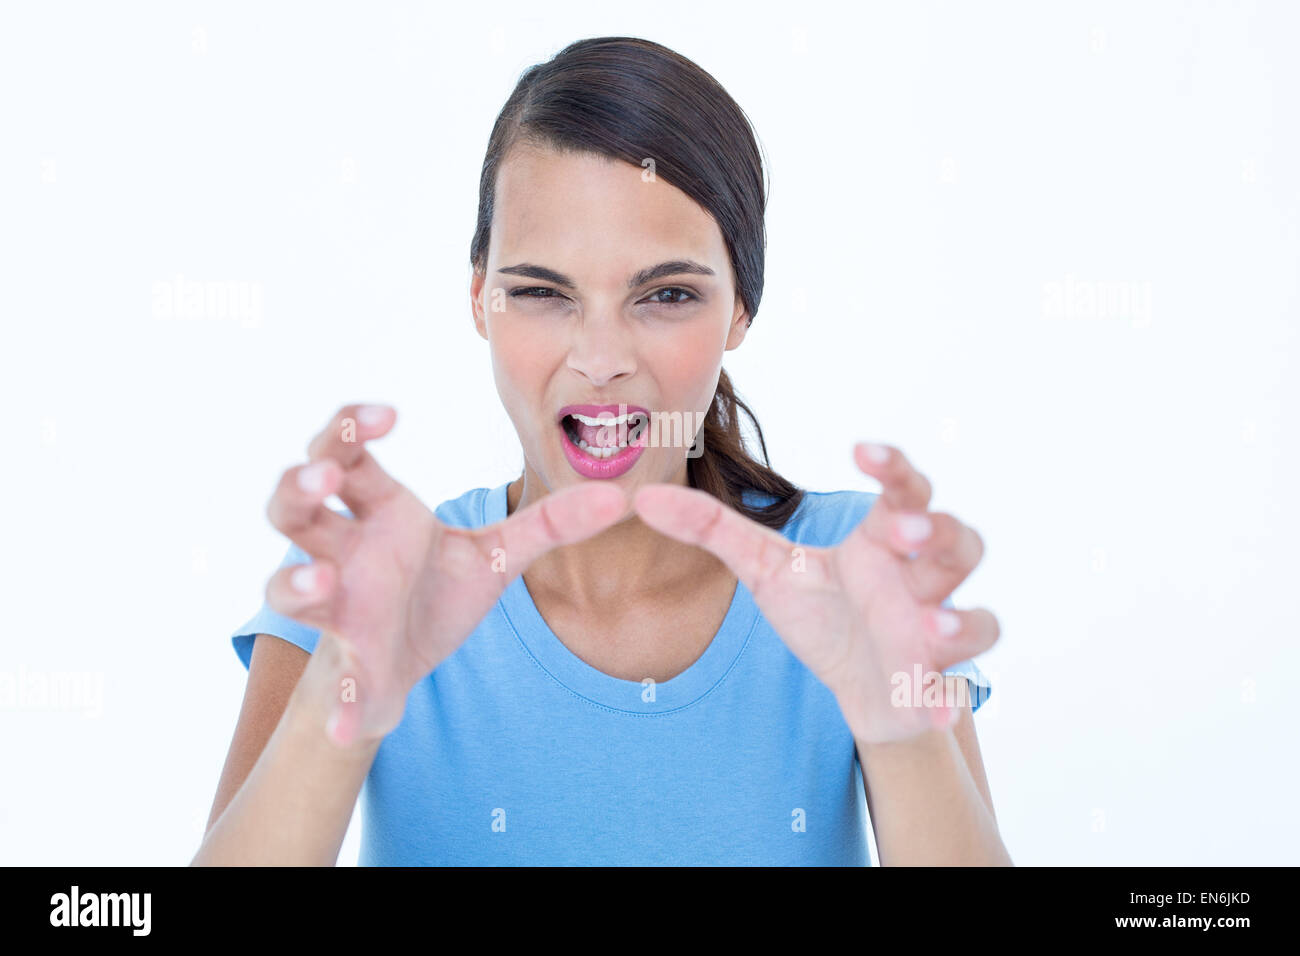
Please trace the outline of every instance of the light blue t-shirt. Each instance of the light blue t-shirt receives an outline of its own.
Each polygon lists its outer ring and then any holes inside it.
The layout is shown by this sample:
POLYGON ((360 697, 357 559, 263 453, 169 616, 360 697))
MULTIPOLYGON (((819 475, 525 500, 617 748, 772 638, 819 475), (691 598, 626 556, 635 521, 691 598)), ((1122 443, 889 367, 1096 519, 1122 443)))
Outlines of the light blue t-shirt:
MULTIPOLYGON (((712 643, 687 671, 653 687, 601 673, 570 652, 544 621, 519 575, 463 645, 411 691, 402 721, 381 743, 362 789, 361 865, 869 865, 866 802, 853 737, 831 692, 792 654, 759 611, 748 590, 739 582, 724 620, 712 643)), ((826 547, 840 542, 864 517, 877 494, 847 490, 808 493, 781 532, 793 542, 826 547)), ((494 488, 475 488, 438 506, 436 516, 452 526, 477 527, 505 519, 507 482, 494 488)), ((313 652, 319 633, 264 606, 231 637, 239 658, 247 668, 255 634, 271 634, 313 652)), ((968 677, 974 710, 988 698, 992 686, 971 660, 945 670, 968 677)), ((311 557, 293 544, 281 565, 310 563, 311 557)), ((748 491, 747 501, 768 503, 772 498, 748 491)))

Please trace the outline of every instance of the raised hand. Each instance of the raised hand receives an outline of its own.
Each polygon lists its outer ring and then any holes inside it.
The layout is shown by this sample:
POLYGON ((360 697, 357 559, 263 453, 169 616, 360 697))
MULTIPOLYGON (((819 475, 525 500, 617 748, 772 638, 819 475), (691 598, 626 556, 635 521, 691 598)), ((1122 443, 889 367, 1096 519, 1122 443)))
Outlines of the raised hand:
POLYGON ((945 699, 942 670, 988 649, 999 638, 998 620, 986 609, 953 611, 939 606, 976 566, 984 553, 980 536, 948 513, 928 513, 931 485, 895 448, 859 443, 853 450, 859 468, 882 483, 883 490, 859 525, 837 546, 826 548, 801 545, 731 509, 707 492, 672 484, 644 485, 633 497, 633 507, 645 523, 678 540, 707 549, 724 562, 751 593, 763 614, 791 650, 834 694, 856 739, 870 744, 905 739, 954 722, 963 702, 945 699), (928 703, 916 707, 912 689, 918 664, 925 685, 916 695, 928 703))
POLYGON ((309 463, 286 470, 266 509, 272 524, 314 558, 311 564, 281 568, 267 583, 267 601, 275 610, 322 632, 314 657, 326 653, 338 659, 339 694, 327 727, 328 736, 339 744, 382 738, 400 723, 409 691, 458 648, 493 606, 507 585, 545 551, 590 537, 629 514, 626 496, 618 486, 594 481, 558 491, 492 525, 471 530, 442 523, 415 495, 385 472, 366 449, 365 443, 389 433, 397 415, 391 407, 350 405, 342 408, 309 445, 309 463), (335 493, 354 515, 351 519, 323 505, 335 493))

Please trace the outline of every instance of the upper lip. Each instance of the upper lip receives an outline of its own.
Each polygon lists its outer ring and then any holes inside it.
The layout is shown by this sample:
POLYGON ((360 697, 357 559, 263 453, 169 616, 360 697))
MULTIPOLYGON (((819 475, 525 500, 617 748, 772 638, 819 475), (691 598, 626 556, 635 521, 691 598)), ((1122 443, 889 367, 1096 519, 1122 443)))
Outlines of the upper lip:
POLYGON ((557 413, 557 424, 570 414, 576 413, 595 418, 607 413, 610 417, 615 418, 624 413, 642 413, 648 418, 650 413, 648 409, 638 405, 623 403, 625 404, 573 404, 563 406, 557 413))

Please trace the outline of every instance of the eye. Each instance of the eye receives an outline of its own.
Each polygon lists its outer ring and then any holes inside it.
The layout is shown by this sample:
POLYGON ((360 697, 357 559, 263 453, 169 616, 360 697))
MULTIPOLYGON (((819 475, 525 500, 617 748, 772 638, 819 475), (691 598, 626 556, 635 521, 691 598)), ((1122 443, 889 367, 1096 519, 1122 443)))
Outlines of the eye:
POLYGON ((563 298, 558 295, 557 291, 548 287, 524 287, 514 289, 509 293, 511 297, 540 298, 563 298), (548 293, 544 295, 534 295, 531 293, 548 293), (549 293, 557 293, 553 295, 549 293))
POLYGON ((676 287, 668 287, 651 294, 652 304, 665 305, 672 306, 685 305, 697 300, 695 295, 687 290, 676 287), (683 301, 666 301, 662 300, 652 301, 658 296, 666 293, 673 294, 679 294, 688 298, 683 301))
MULTIPOLYGON (((698 300, 695 294, 679 287, 666 287, 651 294, 647 301, 654 305, 675 306, 682 306, 698 300), (668 301, 657 297, 665 295, 686 297, 685 298, 668 301)), ((509 295, 513 298, 550 299, 562 299, 566 298, 551 287, 521 287, 510 291, 509 295)))

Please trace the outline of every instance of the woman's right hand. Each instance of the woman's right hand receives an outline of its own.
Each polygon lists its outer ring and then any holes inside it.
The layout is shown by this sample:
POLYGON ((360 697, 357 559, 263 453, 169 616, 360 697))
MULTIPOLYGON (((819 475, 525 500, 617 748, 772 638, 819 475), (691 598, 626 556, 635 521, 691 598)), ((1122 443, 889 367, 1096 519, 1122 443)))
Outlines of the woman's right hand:
POLYGON ((545 551, 590 537, 631 513, 625 493, 613 483, 589 482, 555 492, 499 522, 480 528, 459 528, 440 521, 414 494, 387 474, 365 448, 366 441, 386 435, 397 417, 392 407, 351 405, 343 407, 309 445, 309 464, 286 469, 266 509, 272 524, 313 558, 312 564, 283 567, 268 582, 266 596, 272 609, 322 632, 313 658, 329 657, 335 697, 326 732, 339 745, 382 738, 400 723, 409 691, 461 645, 494 605, 508 584, 545 551), (351 519, 326 507, 323 501, 336 493, 353 514, 351 519))

